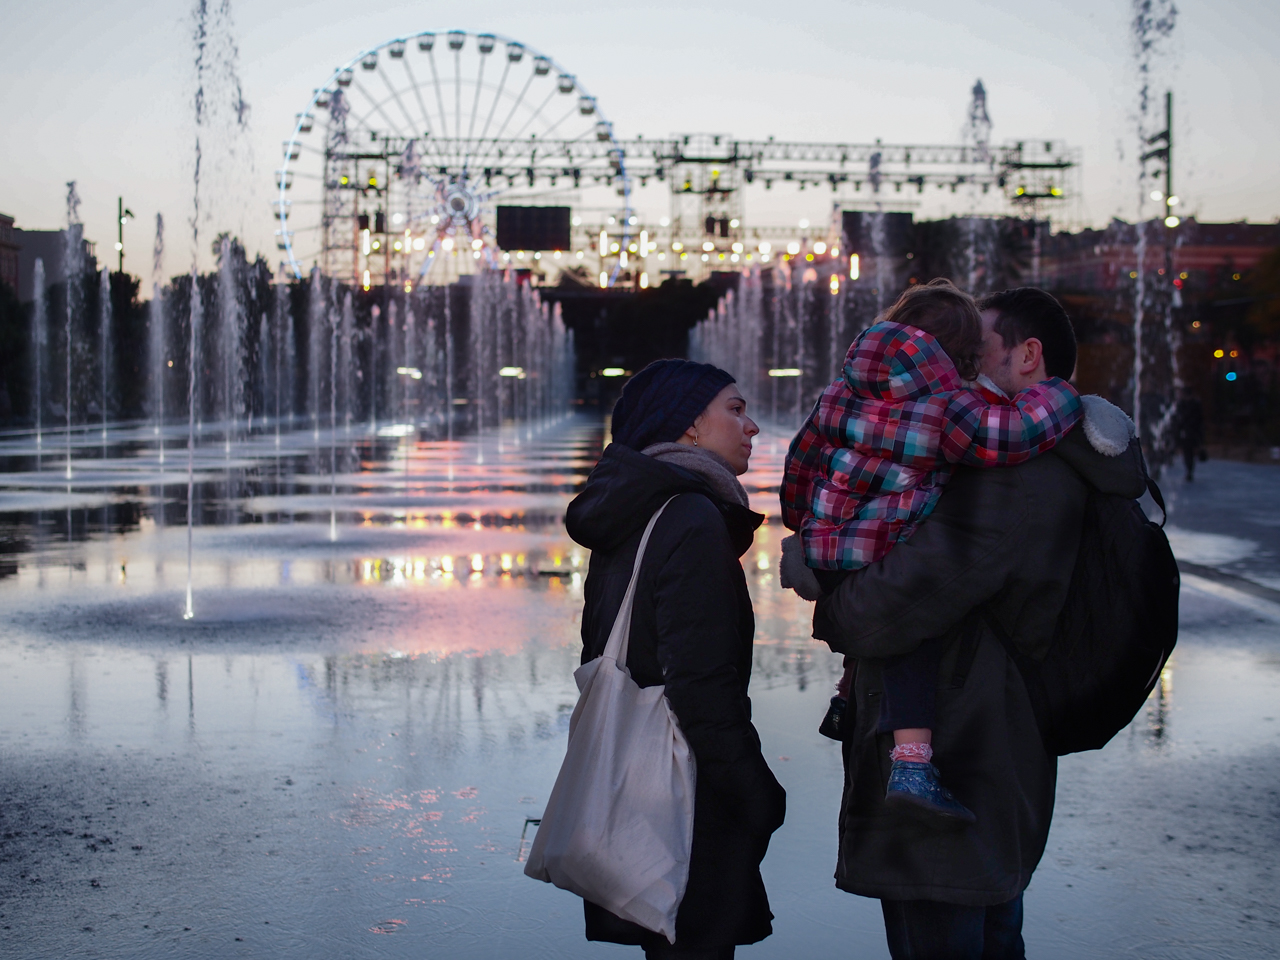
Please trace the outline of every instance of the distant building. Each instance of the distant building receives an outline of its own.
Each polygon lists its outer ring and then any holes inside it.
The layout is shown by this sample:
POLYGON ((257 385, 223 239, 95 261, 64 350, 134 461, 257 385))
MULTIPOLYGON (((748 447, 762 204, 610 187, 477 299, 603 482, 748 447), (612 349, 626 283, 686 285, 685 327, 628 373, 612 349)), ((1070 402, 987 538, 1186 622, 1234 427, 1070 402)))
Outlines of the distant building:
MULTIPOLYGON (((28 302, 35 298, 34 281, 35 259, 43 260, 46 283, 50 285, 65 282, 66 270, 63 263, 66 246, 66 230, 44 231, 13 229, 15 240, 20 246, 17 258, 17 288, 20 301, 28 302)), ((82 259, 82 272, 96 271, 97 267, 94 244, 83 239, 82 235, 83 227, 79 223, 69 227, 79 239, 82 259)))
POLYGON ((19 288, 19 257, 21 245, 14 233, 14 218, 0 213, 0 282, 7 283, 15 292, 19 288))
MULTIPOLYGON (((1041 282, 1050 289, 1089 292, 1101 292, 1127 286, 1138 269, 1140 226, 1117 220, 1103 230, 1084 230, 1078 233, 1061 233, 1044 239, 1042 247, 1041 282)), ((1167 234, 1174 241, 1173 266, 1175 274, 1190 273, 1216 281, 1219 274, 1243 273, 1255 267, 1268 252, 1280 246, 1280 224, 1218 223, 1200 223, 1189 217, 1167 234)), ((1166 229, 1162 224, 1146 223, 1148 241, 1142 255, 1145 272, 1154 273, 1164 270, 1166 229)))

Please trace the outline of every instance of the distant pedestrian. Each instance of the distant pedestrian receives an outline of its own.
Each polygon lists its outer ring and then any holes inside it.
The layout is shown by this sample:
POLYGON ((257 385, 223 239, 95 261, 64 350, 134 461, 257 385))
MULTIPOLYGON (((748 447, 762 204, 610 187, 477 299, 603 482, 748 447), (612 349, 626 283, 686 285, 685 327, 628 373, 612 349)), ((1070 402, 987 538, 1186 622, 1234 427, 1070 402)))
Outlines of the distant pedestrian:
POLYGON ((772 916, 759 868, 771 836, 784 820, 785 793, 764 761, 747 694, 752 663, 753 611, 740 559, 764 518, 749 509, 747 494, 736 477, 746 472, 757 428, 731 375, 713 366, 682 360, 659 360, 628 381, 612 414, 613 439, 565 515, 569 536, 592 551, 582 623, 583 664, 602 654, 629 581, 642 533, 653 513, 671 500, 653 530, 639 571, 626 665, 641 688, 661 684, 696 761, 693 838, 687 886, 676 916, 676 942, 585 901, 586 939, 642 946, 647 959, 728 960, 738 944, 752 944, 772 934, 772 916))
POLYGON ((1204 458, 1204 435, 1203 406, 1201 401, 1190 388, 1182 387, 1175 411, 1174 430, 1175 441, 1183 457, 1185 468, 1185 478, 1187 482, 1193 482, 1196 460, 1204 458))

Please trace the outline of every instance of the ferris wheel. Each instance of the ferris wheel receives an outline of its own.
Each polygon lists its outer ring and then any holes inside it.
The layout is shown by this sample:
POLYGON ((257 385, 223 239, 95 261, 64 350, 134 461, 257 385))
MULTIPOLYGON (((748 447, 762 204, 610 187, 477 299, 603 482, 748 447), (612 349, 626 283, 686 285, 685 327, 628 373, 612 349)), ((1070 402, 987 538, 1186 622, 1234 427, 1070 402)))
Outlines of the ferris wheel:
POLYGON ((455 30, 394 39, 361 53, 334 71, 297 116, 276 181, 277 243, 295 277, 314 265, 328 275, 354 283, 417 283, 473 271, 512 255, 496 247, 497 206, 569 206, 597 210, 624 224, 631 222, 631 186, 623 152, 595 98, 559 63, 522 43, 494 34, 455 30))

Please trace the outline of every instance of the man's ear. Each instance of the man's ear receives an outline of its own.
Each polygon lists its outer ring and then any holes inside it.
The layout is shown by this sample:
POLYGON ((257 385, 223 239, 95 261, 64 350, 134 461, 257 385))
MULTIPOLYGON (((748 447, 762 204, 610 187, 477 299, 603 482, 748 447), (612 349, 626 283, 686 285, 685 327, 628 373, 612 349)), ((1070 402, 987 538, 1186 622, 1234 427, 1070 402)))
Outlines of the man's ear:
POLYGON ((1019 373, 1023 375, 1029 375, 1041 365, 1043 358, 1043 344, 1038 338, 1029 338, 1017 348, 1018 366, 1019 373))

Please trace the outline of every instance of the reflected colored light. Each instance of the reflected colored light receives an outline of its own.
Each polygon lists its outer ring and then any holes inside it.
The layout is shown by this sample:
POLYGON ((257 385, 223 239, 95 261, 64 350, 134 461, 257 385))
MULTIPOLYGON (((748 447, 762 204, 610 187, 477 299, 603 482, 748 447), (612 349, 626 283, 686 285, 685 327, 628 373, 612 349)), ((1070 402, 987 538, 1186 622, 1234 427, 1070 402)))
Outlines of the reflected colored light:
POLYGON ((760 551, 757 557, 757 569, 761 571, 765 571, 769 570, 770 566, 769 558, 766 552, 760 551))
POLYGON ((501 367, 499 371, 499 376, 506 377, 523 377, 524 373, 524 369, 522 367, 512 366, 501 367))
POLYGON ((601 370, 601 376, 608 377, 619 377, 625 375, 625 369, 618 367, 606 367, 601 370))
POLYGON ((830 281, 830 291, 832 295, 837 295, 840 289, 839 276, 836 274, 832 274, 830 281))
POLYGON ((768 371, 769 377, 797 377, 801 376, 802 371, 798 368, 775 368, 768 371))
POLYGON ((397 375, 408 376, 416 380, 422 379, 423 375, 419 368, 413 367, 401 366, 396 368, 397 375))
POLYGON ((1237 374, 1233 371, 1227 373, 1225 379, 1230 382, 1234 382, 1237 378, 1237 374))
POLYGON ((1214 357, 1220 359, 1224 357, 1225 353, 1223 349, 1216 349, 1213 354, 1214 357))

